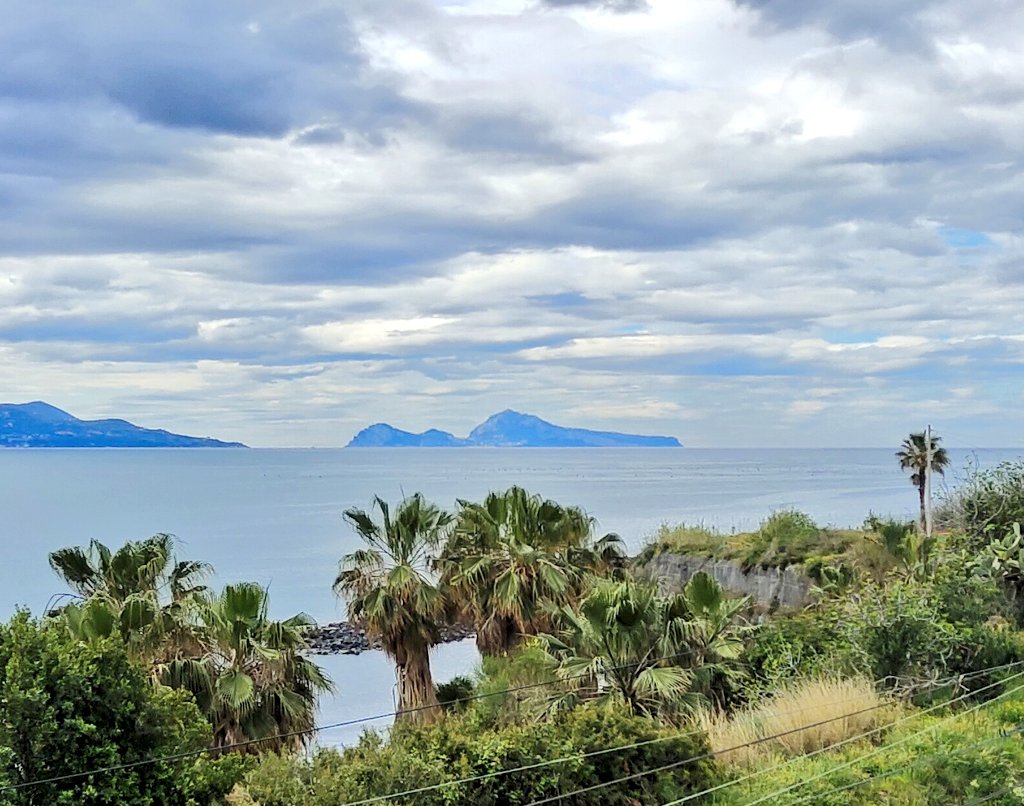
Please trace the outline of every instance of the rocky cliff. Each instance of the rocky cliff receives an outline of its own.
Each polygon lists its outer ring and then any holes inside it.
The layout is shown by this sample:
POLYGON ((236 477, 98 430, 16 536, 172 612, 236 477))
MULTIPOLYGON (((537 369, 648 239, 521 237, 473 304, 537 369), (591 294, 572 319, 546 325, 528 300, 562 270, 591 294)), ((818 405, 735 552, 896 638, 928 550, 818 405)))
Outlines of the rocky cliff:
POLYGON ((750 596, 760 605, 766 607, 799 607, 806 604, 813 581, 804 574, 801 566, 790 566, 785 569, 756 567, 745 572, 739 562, 666 553, 655 556, 647 566, 647 571, 664 591, 678 591, 697 571, 703 571, 715 578, 726 591, 733 594, 750 596))

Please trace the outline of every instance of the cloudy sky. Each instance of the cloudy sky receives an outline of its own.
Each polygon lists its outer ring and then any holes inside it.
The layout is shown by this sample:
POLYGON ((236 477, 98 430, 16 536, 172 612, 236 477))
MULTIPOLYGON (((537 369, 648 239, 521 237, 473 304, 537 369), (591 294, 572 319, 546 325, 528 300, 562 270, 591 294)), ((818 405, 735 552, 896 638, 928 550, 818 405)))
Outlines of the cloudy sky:
POLYGON ((145 425, 266 445, 337 445, 378 419, 416 431, 433 425, 462 434, 493 411, 512 406, 564 424, 675 435, 692 446, 890 445, 930 420, 952 446, 1018 445, 1024 423, 1024 181, 1024 5, 1016 0, 828 0, 397 0, 92 3, 2 2, 0 112, 0 400, 44 399, 84 417, 123 416, 145 425))

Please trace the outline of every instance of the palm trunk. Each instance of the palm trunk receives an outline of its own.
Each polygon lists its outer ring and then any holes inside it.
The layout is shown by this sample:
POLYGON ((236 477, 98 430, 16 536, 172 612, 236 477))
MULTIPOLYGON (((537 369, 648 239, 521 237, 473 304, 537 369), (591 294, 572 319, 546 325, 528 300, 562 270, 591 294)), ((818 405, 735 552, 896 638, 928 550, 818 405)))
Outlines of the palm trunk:
POLYGON ((423 724, 431 724, 441 718, 442 712, 437 700, 429 663, 429 649, 426 645, 401 653, 396 659, 396 669, 398 696, 397 719, 406 720, 423 724))
POLYGON ((924 535, 926 528, 926 512, 925 489, 924 471, 922 471, 920 480, 918 485, 920 512, 919 523, 920 532, 924 535))

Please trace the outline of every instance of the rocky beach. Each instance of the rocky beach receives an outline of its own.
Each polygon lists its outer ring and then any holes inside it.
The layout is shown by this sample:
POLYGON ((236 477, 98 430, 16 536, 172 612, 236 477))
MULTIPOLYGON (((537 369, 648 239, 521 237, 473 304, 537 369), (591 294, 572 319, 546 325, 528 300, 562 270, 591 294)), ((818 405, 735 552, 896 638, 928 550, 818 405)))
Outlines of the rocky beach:
MULTIPOLYGON (((307 635, 311 655, 331 655, 342 654, 355 655, 370 650, 380 650, 381 646, 379 641, 372 641, 367 637, 365 629, 348 622, 337 622, 324 625, 319 625, 311 629, 307 635)), ((445 643, 459 641, 474 636, 474 630, 469 625, 455 625, 442 628, 440 642, 445 643)))

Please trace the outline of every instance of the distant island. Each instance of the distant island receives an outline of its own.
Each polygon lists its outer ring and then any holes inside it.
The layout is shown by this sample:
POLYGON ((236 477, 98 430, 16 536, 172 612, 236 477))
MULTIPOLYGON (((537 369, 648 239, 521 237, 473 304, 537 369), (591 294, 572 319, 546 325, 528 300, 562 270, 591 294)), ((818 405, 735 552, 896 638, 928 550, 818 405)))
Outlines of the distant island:
POLYGON ((152 448, 167 447, 202 448, 247 447, 241 443, 222 441, 210 438, 179 435, 164 430, 143 428, 121 419, 81 420, 58 408, 41 401, 22 404, 0 404, 0 447, 26 448, 39 447, 63 448, 80 447, 98 448, 103 447, 133 448, 138 447, 152 448))
POLYGON ((471 431, 468 437, 460 438, 442 430, 432 429, 419 433, 404 431, 385 423, 377 423, 362 430, 350 441, 347 447, 598 447, 683 447, 675 437, 636 435, 558 426, 533 415, 507 410, 490 417, 471 431))

